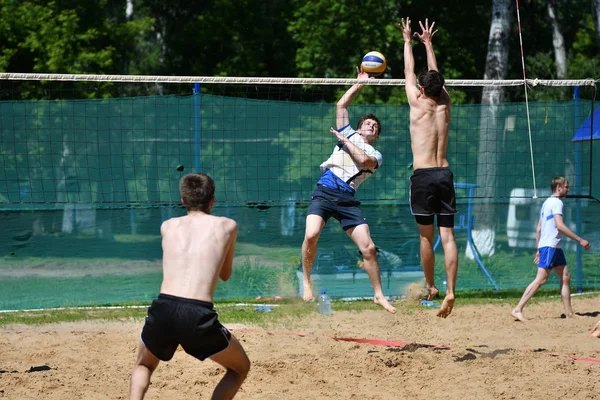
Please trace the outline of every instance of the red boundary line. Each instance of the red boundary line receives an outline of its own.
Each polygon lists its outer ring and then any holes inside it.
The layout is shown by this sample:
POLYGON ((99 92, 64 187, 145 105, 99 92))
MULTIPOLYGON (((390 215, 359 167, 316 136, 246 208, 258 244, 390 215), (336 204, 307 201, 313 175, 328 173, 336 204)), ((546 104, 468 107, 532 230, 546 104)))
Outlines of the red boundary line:
POLYGON ((581 357, 568 355, 552 354, 551 355, 551 356, 558 357, 566 357, 575 360, 582 361, 586 361, 598 364, 600 364, 600 359, 589 358, 585 357, 581 357))
MULTIPOLYGON (((340 341, 377 345, 391 347, 401 347, 416 343, 414 342, 390 341, 378 339, 356 338, 350 338, 332 337, 333 340, 340 341)), ((252 333, 263 333, 269 335, 289 335, 293 336, 306 337, 306 334, 278 331, 274 332, 268 331, 249 329, 230 329, 233 331, 252 333)), ((567 355, 554 354, 550 354, 551 356, 558 357, 566 357, 574 360, 592 362, 600 365, 600 359, 567 355)), ((431 345, 431 348, 449 350, 452 348, 448 346, 435 346, 431 345)))

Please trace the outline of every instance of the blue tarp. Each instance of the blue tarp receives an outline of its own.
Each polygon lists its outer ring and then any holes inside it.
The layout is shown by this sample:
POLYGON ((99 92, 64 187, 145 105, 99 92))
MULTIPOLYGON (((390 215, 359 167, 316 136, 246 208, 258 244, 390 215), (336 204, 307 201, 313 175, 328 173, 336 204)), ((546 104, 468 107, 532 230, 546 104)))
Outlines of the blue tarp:
MULTIPOLYGON (((590 137, 592 122, 592 115, 590 115, 585 121, 582 125, 577 131, 572 139, 573 142, 580 141, 589 141, 590 137)), ((600 140, 600 107, 595 109, 593 116, 593 131, 592 140, 600 140)))

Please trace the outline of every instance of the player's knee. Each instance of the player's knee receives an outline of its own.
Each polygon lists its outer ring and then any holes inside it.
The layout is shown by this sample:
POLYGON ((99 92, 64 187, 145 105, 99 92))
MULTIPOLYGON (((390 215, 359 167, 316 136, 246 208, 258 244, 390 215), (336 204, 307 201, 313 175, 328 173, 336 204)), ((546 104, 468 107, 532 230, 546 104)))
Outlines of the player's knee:
POLYGON ((245 358, 245 359, 237 365, 235 369, 230 369, 230 371, 238 375, 241 380, 245 380, 250 370, 251 364, 250 360, 246 357, 245 358))
POLYGON ((441 241, 442 245, 447 245, 455 243, 455 239, 454 234, 452 230, 447 230, 449 231, 441 231, 440 234, 441 241))
POLYGON ((246 364, 244 366, 241 372, 242 377, 245 379, 249 372, 251 367, 251 363, 249 359, 248 359, 246 364))
POLYGON ((360 248, 360 251, 365 259, 372 259, 376 257, 376 248, 375 244, 372 242, 367 245, 363 247, 360 248))
POLYGON ((319 238, 319 232, 307 232, 306 231, 304 240, 307 245, 315 245, 317 242, 319 238))

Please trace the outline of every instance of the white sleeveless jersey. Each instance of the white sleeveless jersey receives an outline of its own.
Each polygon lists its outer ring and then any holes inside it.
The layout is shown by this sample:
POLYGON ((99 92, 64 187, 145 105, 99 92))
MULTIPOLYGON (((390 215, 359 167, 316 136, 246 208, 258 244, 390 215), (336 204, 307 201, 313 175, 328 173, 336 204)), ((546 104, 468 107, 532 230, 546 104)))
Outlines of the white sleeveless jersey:
MULTIPOLYGON (((359 187, 359 185, 372 175, 374 171, 359 168, 354 162, 343 146, 336 145, 330 157, 320 165, 321 173, 329 170, 349 185, 355 190, 359 187)), ((374 157, 377 161, 377 165, 375 169, 381 165, 382 161, 382 154, 372 146, 364 141, 362 137, 349 125, 348 125, 338 130, 356 146, 364 151, 369 156, 374 157)))
POLYGON ((558 230, 554 218, 555 215, 559 215, 563 216, 563 202, 557 196, 551 196, 543 203, 540 216, 541 220, 541 228, 540 239, 538 244, 538 248, 547 247, 560 248, 560 242, 563 236, 558 230))

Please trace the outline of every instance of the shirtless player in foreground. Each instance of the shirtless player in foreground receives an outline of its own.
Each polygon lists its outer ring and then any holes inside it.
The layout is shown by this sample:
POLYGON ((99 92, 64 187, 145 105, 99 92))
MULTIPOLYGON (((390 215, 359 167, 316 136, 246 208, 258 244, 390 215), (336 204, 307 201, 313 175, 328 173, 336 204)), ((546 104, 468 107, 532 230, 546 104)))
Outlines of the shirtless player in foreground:
POLYGON ((214 390, 212 398, 231 399, 239 390, 249 371, 250 362, 240 343, 218 320, 218 315, 213 306, 213 295, 219 279, 226 281, 231 277, 234 249, 238 230, 235 220, 210 215, 214 202, 215 182, 206 174, 192 173, 181 177, 180 188, 182 203, 188 210, 187 216, 168 219, 161 226, 163 257, 163 279, 158 298, 152 302, 141 335, 136 364, 131 376, 130 399, 143 399, 150 383, 150 378, 160 361, 170 361, 179 345, 190 355, 202 361, 209 358, 223 366, 227 371, 214 390))

